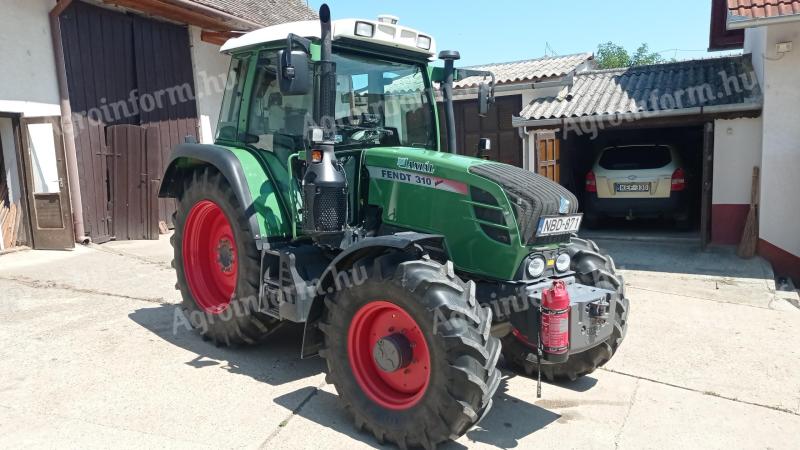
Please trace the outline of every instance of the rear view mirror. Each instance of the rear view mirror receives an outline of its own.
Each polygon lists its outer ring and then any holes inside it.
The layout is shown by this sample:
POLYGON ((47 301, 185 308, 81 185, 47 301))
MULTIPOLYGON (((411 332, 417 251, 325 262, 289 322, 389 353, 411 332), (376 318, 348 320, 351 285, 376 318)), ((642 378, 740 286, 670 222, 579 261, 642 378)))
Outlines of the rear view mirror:
POLYGON ((488 113, 490 102, 491 90, 489 86, 485 83, 481 83, 478 88, 479 112, 480 117, 486 117, 488 113))
POLYGON ((281 50, 278 54, 278 77, 280 90, 283 95, 303 95, 309 93, 311 86, 311 80, 309 62, 309 56, 303 51, 295 51, 281 50))
POLYGON ((491 149, 491 140, 487 138, 480 138, 478 145, 477 157, 483 159, 488 159, 489 156, 488 153, 491 149))

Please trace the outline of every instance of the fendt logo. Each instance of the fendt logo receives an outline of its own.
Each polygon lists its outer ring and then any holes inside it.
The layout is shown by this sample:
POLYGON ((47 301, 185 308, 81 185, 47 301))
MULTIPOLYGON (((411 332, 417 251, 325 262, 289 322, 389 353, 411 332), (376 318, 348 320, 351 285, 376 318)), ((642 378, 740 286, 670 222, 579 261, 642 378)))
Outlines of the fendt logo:
POLYGON ((397 167, 404 169, 433 174, 435 171, 435 166, 429 162, 425 162, 423 163, 409 160, 407 157, 399 157, 397 163, 397 167))

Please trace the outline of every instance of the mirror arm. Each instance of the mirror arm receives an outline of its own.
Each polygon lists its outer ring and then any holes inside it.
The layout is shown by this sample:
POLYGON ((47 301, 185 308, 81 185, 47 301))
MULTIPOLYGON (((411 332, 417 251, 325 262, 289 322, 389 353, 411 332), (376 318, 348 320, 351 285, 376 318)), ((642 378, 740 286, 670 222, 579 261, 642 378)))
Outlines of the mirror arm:
POLYGON ((490 103, 494 103, 496 82, 496 78, 493 72, 489 71, 469 69, 458 69, 457 72, 458 76, 455 81, 474 76, 491 77, 490 90, 490 103))
POLYGON ((310 54, 310 50, 311 42, 309 39, 296 35, 292 33, 287 34, 287 44, 286 48, 287 52, 287 67, 293 67, 292 60, 292 51, 294 50, 295 46, 299 46, 305 53, 310 54))

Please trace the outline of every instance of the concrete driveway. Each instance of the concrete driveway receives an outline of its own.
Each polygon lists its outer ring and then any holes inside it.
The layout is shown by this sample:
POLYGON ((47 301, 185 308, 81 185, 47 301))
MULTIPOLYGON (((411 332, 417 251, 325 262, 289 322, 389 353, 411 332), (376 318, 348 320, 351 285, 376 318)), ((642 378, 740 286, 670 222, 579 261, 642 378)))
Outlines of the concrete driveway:
MULTIPOLYGON (((357 432, 337 404, 336 392, 325 383, 321 359, 299 360, 300 327, 285 328, 264 347, 240 349, 217 348, 174 323, 178 298, 170 265, 171 251, 166 239, 159 242, 121 242, 63 252, 21 252, 0 257, 0 416, 0 447, 121 447, 370 448, 379 446, 371 436, 357 432)), ((626 277, 632 307, 628 337, 615 358, 604 368, 574 383, 544 385, 544 398, 536 400, 535 381, 507 372, 492 411, 481 425, 445 448, 662 448, 666 447, 755 448, 798 448, 800 425, 800 310, 775 295, 770 267, 760 260, 741 261, 725 248, 702 254, 688 246, 607 241, 599 243, 613 254, 626 277)))

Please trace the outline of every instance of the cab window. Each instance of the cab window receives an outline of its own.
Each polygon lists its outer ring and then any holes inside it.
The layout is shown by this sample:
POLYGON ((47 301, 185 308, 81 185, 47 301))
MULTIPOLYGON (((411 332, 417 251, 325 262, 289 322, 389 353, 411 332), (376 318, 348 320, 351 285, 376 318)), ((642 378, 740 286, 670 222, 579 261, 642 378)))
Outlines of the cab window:
POLYGON ((244 88, 248 72, 250 55, 239 55, 232 58, 225 88, 218 126, 216 138, 220 140, 236 141, 238 137, 238 124, 244 88))
POLYGON ((312 123, 313 105, 313 95, 309 93, 305 95, 281 95, 277 78, 277 50, 267 50, 259 54, 253 85, 253 94, 250 101, 247 133, 249 139, 255 147, 275 153, 279 158, 284 163, 293 152, 303 149, 305 132, 308 124, 312 123))

